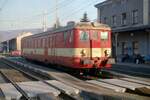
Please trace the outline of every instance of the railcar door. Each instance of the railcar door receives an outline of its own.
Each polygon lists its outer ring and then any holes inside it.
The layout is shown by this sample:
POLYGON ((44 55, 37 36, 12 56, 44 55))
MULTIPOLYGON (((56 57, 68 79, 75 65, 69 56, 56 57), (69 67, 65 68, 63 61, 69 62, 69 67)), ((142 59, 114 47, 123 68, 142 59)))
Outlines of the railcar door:
POLYGON ((102 57, 107 56, 108 51, 110 54, 111 50, 110 48, 111 46, 111 39, 108 31, 100 31, 100 40, 101 52, 101 56, 104 56, 102 57), (106 52, 105 53, 105 51, 106 51, 106 52))
POLYGON ((91 59, 95 57, 100 57, 101 55, 100 43, 98 31, 96 30, 91 30, 90 33, 90 39, 89 37, 90 41, 89 40, 90 44, 90 57, 91 59))

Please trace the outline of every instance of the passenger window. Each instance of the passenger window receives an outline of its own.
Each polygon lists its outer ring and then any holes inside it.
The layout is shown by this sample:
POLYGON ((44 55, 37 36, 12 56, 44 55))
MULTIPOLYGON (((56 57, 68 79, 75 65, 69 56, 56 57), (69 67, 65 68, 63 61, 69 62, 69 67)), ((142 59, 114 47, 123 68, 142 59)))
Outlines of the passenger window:
POLYGON ((91 33, 91 39, 93 40, 97 40, 98 38, 98 32, 94 31, 91 33))
POLYGON ((64 41, 66 41, 67 37, 67 32, 64 32, 64 41))
POLYGON ((63 33, 64 37, 63 35, 64 39, 64 45, 66 45, 67 41, 67 32, 65 32, 63 33))
POLYGON ((80 31, 80 40, 89 40, 89 33, 85 31, 80 31))
POLYGON ((108 38, 108 32, 100 32, 101 40, 107 40, 108 38))
POLYGON ((71 43, 73 40, 73 31, 70 31, 70 35, 69 42, 71 43))

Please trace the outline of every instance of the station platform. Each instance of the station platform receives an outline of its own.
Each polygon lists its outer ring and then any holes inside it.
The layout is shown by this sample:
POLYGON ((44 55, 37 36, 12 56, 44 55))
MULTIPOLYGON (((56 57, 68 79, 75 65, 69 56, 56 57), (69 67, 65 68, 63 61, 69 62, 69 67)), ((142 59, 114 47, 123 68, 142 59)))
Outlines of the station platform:
POLYGON ((150 68, 150 64, 141 64, 129 63, 123 63, 119 62, 113 65, 117 65, 128 66, 135 67, 139 67, 146 68, 150 68))

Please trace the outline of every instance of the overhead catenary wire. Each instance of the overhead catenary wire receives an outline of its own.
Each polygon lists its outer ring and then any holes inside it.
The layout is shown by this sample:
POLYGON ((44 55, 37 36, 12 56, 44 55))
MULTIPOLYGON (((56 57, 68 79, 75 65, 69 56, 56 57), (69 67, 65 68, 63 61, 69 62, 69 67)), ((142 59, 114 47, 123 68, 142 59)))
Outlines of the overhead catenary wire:
MULTIPOLYGON (((64 22, 62 21, 66 22, 69 17, 70 19, 75 15, 80 13, 83 12, 84 9, 86 12, 86 8, 91 7, 90 5, 91 5, 95 6, 93 4, 97 2, 99 2, 99 0, 92 0, 89 2, 86 1, 88 0, 85 0, 81 3, 75 7, 73 6, 72 5, 73 2, 75 2, 75 0, 71 0, 65 1, 67 0, 63 0, 58 2, 58 8, 57 6, 58 12, 63 9, 65 8, 66 9, 72 9, 71 12, 72 13, 67 12, 64 14, 59 16, 59 19, 61 19, 60 22, 64 22)), ((38 23, 41 24, 40 20, 41 21, 40 19, 39 21, 39 17, 41 20, 43 16, 43 12, 40 14, 39 14, 32 16, 21 18, 19 22, 17 21, 19 20, 14 21, 16 20, 11 20, 11 23, 17 23, 15 22, 22 24, 26 24, 28 26, 27 24, 38 25, 39 27, 38 23), (34 24, 35 23, 37 24, 34 24)), ((52 9, 47 10, 47 14, 46 12, 45 14, 47 18, 48 19, 48 16, 53 16, 53 17, 50 17, 52 18, 48 20, 50 20, 52 21, 49 21, 50 23, 47 22, 49 26, 53 21, 54 16, 55 10, 53 9, 57 9, 53 7, 52 9)), ((6 23, 10 21, 5 20, 5 24, 6 23)), ((65 11, 66 10, 62 11, 65 12, 65 11)), ((58 15, 60 14, 59 12, 58 15)))
MULTIPOLYGON (((84 10, 84 9, 92 4, 93 4, 93 0, 92 2, 87 2, 89 3, 85 5, 84 3, 84 6, 83 6, 76 10, 71 13, 69 13, 65 18, 64 16, 63 20, 68 19, 68 18, 73 16, 78 13, 80 13, 80 11, 84 10)), ((100 0, 95 0, 95 3, 99 1, 100 0)))

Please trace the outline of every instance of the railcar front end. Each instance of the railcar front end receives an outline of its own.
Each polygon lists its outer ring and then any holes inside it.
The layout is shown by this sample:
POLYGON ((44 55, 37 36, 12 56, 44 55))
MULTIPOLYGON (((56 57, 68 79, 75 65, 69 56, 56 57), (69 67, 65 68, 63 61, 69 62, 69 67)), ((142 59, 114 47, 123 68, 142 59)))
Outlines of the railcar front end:
POLYGON ((75 56, 76 54, 74 65, 77 67, 75 68, 88 69, 96 69, 100 70, 102 68, 110 68, 113 63, 115 62, 113 58, 111 58, 111 30, 108 26, 101 24, 100 24, 97 26, 96 26, 91 23, 92 24, 86 23, 82 23, 86 25, 79 25, 81 26, 77 28, 75 34, 75 56))

